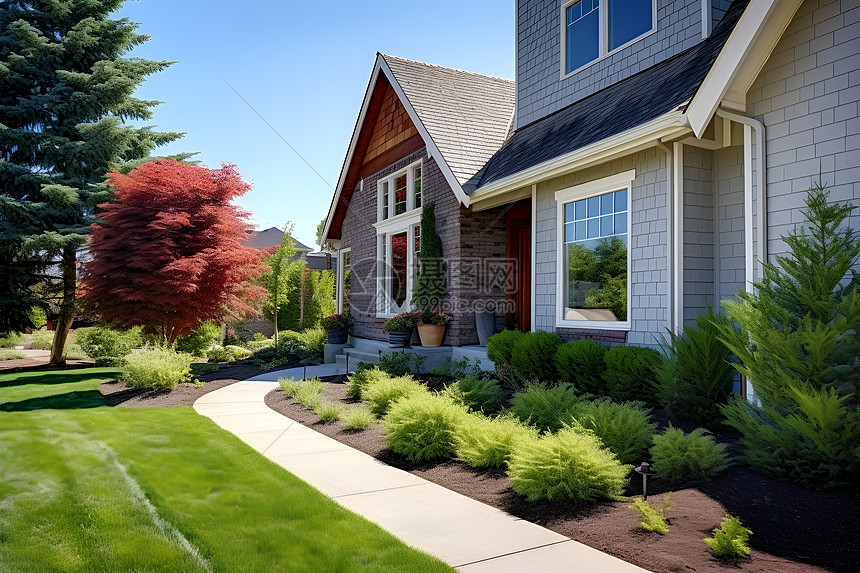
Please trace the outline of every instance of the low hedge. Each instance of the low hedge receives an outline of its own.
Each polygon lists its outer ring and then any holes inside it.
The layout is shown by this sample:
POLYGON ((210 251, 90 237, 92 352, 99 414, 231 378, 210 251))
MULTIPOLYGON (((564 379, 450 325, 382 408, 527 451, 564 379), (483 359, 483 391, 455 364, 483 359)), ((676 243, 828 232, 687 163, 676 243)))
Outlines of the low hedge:
POLYGON ((383 420, 388 448, 412 461, 425 461, 451 458, 455 455, 458 431, 468 417, 466 410, 451 400, 425 392, 417 392, 399 400, 393 404, 383 420))

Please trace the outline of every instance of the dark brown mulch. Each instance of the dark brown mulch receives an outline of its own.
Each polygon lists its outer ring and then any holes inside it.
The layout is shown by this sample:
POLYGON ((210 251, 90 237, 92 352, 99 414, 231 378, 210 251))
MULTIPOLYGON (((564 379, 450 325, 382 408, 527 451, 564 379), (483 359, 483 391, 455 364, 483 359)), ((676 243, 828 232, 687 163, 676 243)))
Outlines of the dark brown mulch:
POLYGON ((206 383, 202 385, 186 384, 181 384, 172 390, 157 390, 129 389, 124 382, 108 382, 100 385, 99 389, 104 397, 106 404, 110 406, 133 407, 157 407, 190 406, 200 397, 208 393, 226 386, 252 377, 263 373, 257 366, 244 364, 222 366, 218 371, 198 376, 199 380, 206 383))
MULTIPOLYGON (((828 494, 777 482, 738 466, 731 468, 720 478, 710 483, 673 492, 670 533, 664 536, 640 531, 636 517, 625 502, 578 505, 528 501, 511 490, 505 472, 478 470, 457 462, 414 464, 386 449, 384 433, 379 425, 363 431, 346 431, 341 423, 321 423, 316 415, 278 389, 266 395, 266 404, 274 410, 389 464, 521 518, 534 522, 583 543, 655 572, 726 571, 798 573, 828 571, 854 571, 859 551, 854 541, 857 521, 857 494, 828 494), (753 548, 751 559, 725 563, 713 558, 702 541, 727 513, 739 516, 754 532, 751 541, 753 548)), ((355 402, 346 398, 344 384, 326 384, 325 397, 348 404, 355 402)), ((660 504, 667 486, 652 479, 650 501, 660 504)), ((641 494, 641 481, 633 479, 628 494, 641 494)))

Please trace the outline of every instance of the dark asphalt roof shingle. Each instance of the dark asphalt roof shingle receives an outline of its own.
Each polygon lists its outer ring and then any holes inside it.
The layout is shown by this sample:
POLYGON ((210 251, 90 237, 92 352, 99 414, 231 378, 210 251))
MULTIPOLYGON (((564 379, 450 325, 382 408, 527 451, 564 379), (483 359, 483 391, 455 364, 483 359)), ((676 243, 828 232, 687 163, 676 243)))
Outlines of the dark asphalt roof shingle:
POLYGON ((672 57, 517 130, 486 164, 464 187, 465 193, 471 193, 483 186, 628 130, 661 116, 679 107, 691 99, 704 79, 747 5, 748 0, 736 0, 708 39, 672 57))

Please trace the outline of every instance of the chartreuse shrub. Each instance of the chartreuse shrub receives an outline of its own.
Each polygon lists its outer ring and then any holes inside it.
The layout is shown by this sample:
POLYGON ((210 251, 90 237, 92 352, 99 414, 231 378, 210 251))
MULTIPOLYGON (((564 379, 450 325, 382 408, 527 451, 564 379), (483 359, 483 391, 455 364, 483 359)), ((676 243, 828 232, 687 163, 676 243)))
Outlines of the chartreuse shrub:
POLYGON ((0 334, 0 348, 6 349, 9 348, 13 348, 18 345, 23 345, 23 338, 19 333, 15 332, 8 332, 0 334))
POLYGON ((291 396, 304 406, 311 409, 316 409, 323 401, 324 384, 317 378, 310 378, 297 380, 293 378, 281 378, 277 381, 285 393, 291 396))
POLYGON ((654 436, 654 444, 650 451, 653 462, 653 468, 658 477, 674 484, 698 481, 708 481, 727 468, 730 460, 725 452, 725 444, 717 444, 704 428, 699 428, 685 435, 682 430, 670 427, 661 435, 654 436))
POLYGON ((208 320, 203 322, 189 333, 189 334, 178 339, 176 343, 176 350, 200 357, 207 355, 207 351, 211 345, 215 344, 220 338, 221 329, 214 321, 208 320))
POLYGON ((804 212, 809 224, 784 238, 789 254, 776 257, 776 264, 764 264, 764 278, 751 293, 742 293, 724 304, 730 319, 738 323, 740 330, 719 326, 723 340, 740 361, 737 369, 751 381, 758 402, 753 404, 738 398, 723 409, 728 424, 740 431, 745 461, 762 473, 814 487, 860 486, 860 417, 857 397, 860 375, 860 276, 854 270, 860 258, 860 232, 844 223, 856 206, 828 203, 828 193, 818 185, 809 191, 804 212))
POLYGON ((248 349, 241 346, 233 345, 228 345, 223 348, 230 353, 235 360, 239 360, 250 357, 253 352, 248 349))
POLYGON ((387 376, 370 380, 362 391, 362 398, 368 405, 372 413, 378 416, 384 416, 395 402, 403 398, 417 394, 429 394, 427 388, 410 376, 391 377, 387 376))
POLYGON ((321 421, 326 422, 332 422, 340 420, 343 410, 343 406, 339 403, 327 400, 322 400, 314 407, 314 411, 321 421))
POLYGON ((737 517, 727 516, 722 519, 721 525, 713 530, 713 537, 703 539, 715 556, 722 559, 742 558, 749 557, 750 551, 748 543, 752 531, 742 525, 741 521, 737 517))
POLYGON ((604 356, 607 352, 607 348, 592 340, 580 340, 565 343, 559 346, 554 357, 554 361, 560 380, 573 384, 579 393, 587 393, 597 395, 606 395, 607 393, 603 379, 602 374, 606 367, 604 356))
POLYGON ((458 459, 473 467, 481 468, 485 467, 500 468, 506 467, 515 443, 521 440, 533 440, 537 438, 538 432, 536 428, 525 425, 518 419, 510 415, 503 415, 495 418, 491 418, 478 414, 472 414, 465 418, 457 430, 456 437, 456 454, 458 459))
POLYGON ((523 336, 522 332, 518 330, 505 330, 489 337, 486 348, 488 359, 492 361, 498 366, 511 364, 513 349, 514 345, 519 338, 523 336))
POLYGON ((633 503, 627 507, 637 513, 641 528, 645 531, 658 533, 664 535, 669 532, 668 514, 673 506, 670 493, 666 493, 663 498, 663 503, 662 508, 658 509, 651 506, 648 501, 640 497, 635 498, 633 503))
POLYGON ((97 366, 115 364, 120 364, 131 352, 132 348, 141 344, 142 339, 139 328, 134 328, 126 331, 122 331, 106 326, 86 328, 77 330, 76 342, 88 357, 94 359, 97 366))
POLYGON ((8 360, 21 359, 26 358, 26 354, 22 352, 8 348, 4 348, 0 347, 0 361, 4 360, 8 360))
POLYGON ((511 412, 522 421, 546 432, 553 432, 558 430, 569 421, 574 408, 579 401, 570 384, 563 384, 553 387, 549 387, 544 384, 535 384, 526 390, 515 393, 512 401, 511 412))
POLYGON ((387 373, 381 370, 377 366, 366 368, 359 368, 356 372, 349 376, 346 385, 346 396, 351 398, 358 399, 362 399, 362 392, 364 388, 370 381, 389 377, 387 373))
POLYGON ((562 343, 561 338, 554 333, 539 330, 523 334, 514 342, 511 356, 511 365, 517 375, 524 380, 556 381, 558 376, 553 359, 558 348, 562 343))
POLYGON ((234 357, 232 353, 220 345, 215 345, 208 349, 205 353, 208 362, 213 363, 228 363, 234 361, 234 357))
POLYGON ((54 334, 52 331, 42 330, 37 330, 32 332, 32 348, 39 350, 51 350, 54 334))
POLYGON ((498 380, 486 378, 477 378, 469 374, 466 377, 446 387, 445 393, 456 402, 466 407, 471 411, 482 412, 486 414, 498 413, 502 406, 502 392, 498 380))
POLYGON ((341 414, 341 419, 344 423, 346 430, 360 430, 368 428, 376 423, 376 418, 370 410, 365 406, 351 406, 344 409, 341 414))
POLYGON ((622 463, 635 465, 646 459, 653 442, 656 426, 650 419, 650 411, 642 403, 636 402, 618 404, 605 399, 583 400, 572 406, 571 415, 585 428, 594 432, 607 448, 615 454, 622 463))
POLYGON ((647 347, 617 346, 608 350, 604 356, 606 368, 602 376, 606 384, 609 396, 616 402, 633 401, 641 401, 649 405, 654 405, 654 387, 658 379, 658 374, 662 367, 662 356, 656 351, 647 347))
POLYGON ((562 429, 554 434, 545 434, 539 437, 515 442, 508 465, 507 473, 514 491, 527 497, 529 501, 546 500, 571 500, 579 502, 594 501, 603 499, 620 500, 626 483, 626 476, 631 468, 620 463, 617 459, 600 441, 594 434, 576 424, 562 429))
POLYGON ((682 334, 668 333, 669 339, 660 344, 666 357, 659 378, 657 389, 657 399, 675 421, 681 423, 688 423, 717 430, 724 418, 719 408, 727 403, 732 393, 735 370, 731 363, 732 353, 721 340, 719 326, 731 330, 736 328, 726 316, 715 314, 709 305, 707 314, 699 316, 695 323, 685 325, 682 334))
POLYGON ((121 378, 126 381, 128 388, 167 389, 174 389, 180 382, 191 382, 191 366, 192 356, 184 353, 179 353, 170 348, 154 347, 128 355, 123 366, 121 378))
POLYGON ((388 448, 412 461, 448 459, 455 455, 458 431, 469 415, 463 407, 444 397, 425 392, 414 393, 395 402, 383 419, 383 424, 386 434, 386 443, 388 448))

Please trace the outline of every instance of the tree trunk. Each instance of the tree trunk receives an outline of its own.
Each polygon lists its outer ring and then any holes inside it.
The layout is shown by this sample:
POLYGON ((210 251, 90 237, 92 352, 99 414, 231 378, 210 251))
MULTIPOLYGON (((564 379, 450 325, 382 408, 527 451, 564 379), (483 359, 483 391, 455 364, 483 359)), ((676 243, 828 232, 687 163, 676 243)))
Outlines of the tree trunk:
POLYGON ((50 364, 54 365, 65 364, 65 347, 75 314, 77 281, 76 250, 75 246, 66 246, 62 252, 63 290, 63 296, 57 321, 55 327, 55 334, 53 340, 50 359, 50 364))

